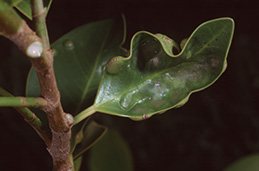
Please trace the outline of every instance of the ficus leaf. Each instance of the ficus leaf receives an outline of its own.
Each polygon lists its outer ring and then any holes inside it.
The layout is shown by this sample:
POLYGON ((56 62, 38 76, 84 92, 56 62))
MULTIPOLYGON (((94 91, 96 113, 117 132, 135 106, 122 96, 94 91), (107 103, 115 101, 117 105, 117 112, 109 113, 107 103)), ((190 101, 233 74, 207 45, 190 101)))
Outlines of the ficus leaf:
POLYGON ((86 120, 83 124, 84 125, 77 125, 72 128, 71 146, 71 150, 70 153, 73 154, 73 158, 75 159, 79 157, 80 156, 97 142, 100 138, 104 136, 107 130, 107 127, 104 126, 99 124, 94 121, 90 120, 86 120))
POLYGON ((73 126, 72 129, 72 133, 70 141, 70 154, 71 162, 73 159, 75 170, 79 171, 84 153, 90 148, 104 136, 107 130, 107 127, 99 124, 96 122, 88 118, 88 119, 83 122, 81 122, 78 124, 73 126))
MULTIPOLYGON (((28 18, 31 20, 32 20, 32 17, 31 4, 30 0, 19 0, 19 3, 16 3, 14 6, 22 13, 28 18)), ((43 0, 44 6, 46 10, 46 14, 47 13, 51 5, 52 1, 53 0, 43 0)))
MULTIPOLYGON (((106 63, 113 57, 119 55, 125 55, 127 52, 120 47, 124 41, 125 35, 125 22, 124 17, 121 17, 90 23, 75 29, 62 37, 54 43, 52 45, 54 56, 54 68, 59 90, 61 94, 61 101, 65 111, 75 115, 87 106, 88 101, 96 92, 106 63)), ((32 68, 29 74, 27 82, 27 96, 40 96, 40 89, 36 73, 32 68)))
POLYGON ((74 162, 74 170, 76 171, 80 171, 81 166, 82 162, 83 156, 81 156, 77 158, 74 162))
POLYGON ((89 166, 89 170, 94 171, 134 171, 132 155, 129 147, 127 143, 118 131, 110 129, 109 129, 103 138, 94 145, 89 151, 89 160, 88 164, 89 166))
POLYGON ((178 55, 174 55, 172 48, 177 47, 171 39, 160 35, 156 35, 146 32, 139 32, 134 35, 131 43, 130 56, 126 58, 119 56, 112 59, 107 63, 106 70, 100 84, 97 96, 95 100, 94 107, 96 111, 119 116, 126 117, 136 120, 145 119, 153 115, 167 110, 176 107, 180 106, 187 102, 191 93, 199 91, 213 84, 226 69, 226 59, 232 39, 234 26, 233 20, 229 18, 220 18, 203 23, 192 33, 182 50, 178 55))
POLYGON ((21 2, 23 0, 0 0, 4 2, 5 2, 11 6, 13 6, 21 2))
POLYGON ((257 153, 253 154, 250 155, 246 156, 245 156, 239 159, 231 164, 226 168, 225 167, 224 171, 258 171, 259 169, 259 154, 257 153))

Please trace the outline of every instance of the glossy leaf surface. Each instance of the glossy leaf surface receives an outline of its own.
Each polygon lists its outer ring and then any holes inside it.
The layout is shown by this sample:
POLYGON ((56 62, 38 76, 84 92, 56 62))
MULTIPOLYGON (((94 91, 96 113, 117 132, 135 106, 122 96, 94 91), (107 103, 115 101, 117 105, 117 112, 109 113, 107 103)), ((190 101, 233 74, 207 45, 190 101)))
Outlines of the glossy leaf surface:
POLYGON ((203 23, 192 33, 182 50, 178 55, 174 55, 172 49, 175 43, 169 38, 160 34, 155 35, 147 32, 139 32, 133 38, 131 43, 130 56, 126 58, 118 56, 110 60, 106 67, 106 71, 102 79, 94 105, 96 110, 100 112, 126 117, 136 120, 146 119, 156 113, 162 112, 171 108, 178 107, 187 102, 191 93, 199 91, 213 84, 226 69, 226 59, 232 39, 234 26, 233 20, 229 18, 221 18, 203 23))
MULTIPOLYGON (((120 46, 124 41, 125 30, 124 27, 125 25, 123 16, 118 18, 95 22, 80 27, 63 36, 59 40, 52 44, 54 56, 54 68, 59 90, 61 94, 61 100, 66 112, 69 112, 75 115, 87 106, 87 102, 96 92, 106 63, 113 57, 119 55, 125 55, 126 52, 120 46)), ((33 69, 29 75, 27 82, 27 96, 40 96, 40 89, 36 73, 33 69)))
POLYGON ((133 161, 130 149, 129 149, 128 145, 121 135, 120 135, 118 131, 113 130, 109 130, 102 139, 95 144, 90 150, 89 155, 89 163, 88 163, 90 171, 133 171, 133 161))
MULTIPOLYGON (((15 5, 16 8, 27 17, 27 18, 32 19, 31 4, 30 0, 20 0, 20 2, 16 4, 15 5)), ((52 1, 53 0, 43 0, 44 6, 46 10, 47 13, 51 5, 52 1)))

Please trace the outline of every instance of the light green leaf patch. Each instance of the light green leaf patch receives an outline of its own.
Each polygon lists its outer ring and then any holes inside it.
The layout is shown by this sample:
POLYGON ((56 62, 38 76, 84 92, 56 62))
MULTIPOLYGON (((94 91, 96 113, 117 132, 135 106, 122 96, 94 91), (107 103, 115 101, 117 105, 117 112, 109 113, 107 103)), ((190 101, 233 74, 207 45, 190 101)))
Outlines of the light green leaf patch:
POLYGON ((239 159, 231 164, 226 168, 225 167, 224 171, 258 171, 259 169, 259 155, 257 152, 256 154, 252 154, 247 156, 245 156, 239 159))
POLYGON ((226 60, 232 39, 234 27, 234 23, 232 19, 228 18, 220 18, 203 23, 192 33, 182 50, 177 56, 173 54, 173 47, 179 48, 174 41, 167 37, 160 34, 155 35, 147 32, 139 32, 134 35, 131 43, 130 56, 126 58, 119 56, 113 58, 107 63, 105 72, 101 81, 97 96, 94 105, 95 110, 101 112, 124 117, 128 117, 135 120, 139 120, 148 118, 156 113, 160 113, 169 109, 181 106, 187 102, 190 94, 204 89, 214 83, 224 71, 226 68, 226 60))

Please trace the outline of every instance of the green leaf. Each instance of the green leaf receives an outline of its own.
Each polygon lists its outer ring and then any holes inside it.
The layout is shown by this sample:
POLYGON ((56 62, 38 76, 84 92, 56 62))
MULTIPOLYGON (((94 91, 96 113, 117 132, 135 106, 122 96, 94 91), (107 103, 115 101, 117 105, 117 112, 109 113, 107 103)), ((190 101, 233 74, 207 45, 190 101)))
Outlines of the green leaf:
POLYGON ((97 123, 93 121, 86 120, 83 124, 84 125, 77 125, 72 128, 71 146, 71 150, 70 153, 73 154, 73 158, 76 159, 80 156, 95 144, 100 138, 104 136, 107 130, 107 127, 104 126, 97 123))
POLYGON ((140 32, 134 35, 131 43, 130 56, 126 58, 119 56, 112 59, 107 63, 106 71, 103 76, 94 105, 96 111, 119 116, 126 117, 136 120, 146 119, 156 113, 160 113, 172 108, 181 106, 187 102, 191 93, 199 91, 213 84, 226 69, 226 59, 232 39, 234 26, 233 20, 229 18, 220 18, 203 23, 192 33, 185 45, 181 53, 174 55, 172 49, 175 43, 170 39, 160 34, 156 35, 146 32, 140 32))
MULTIPOLYGON (((53 51, 55 59, 54 60, 54 68, 59 90, 61 94, 61 100, 66 112, 76 114, 87 106, 87 102, 96 92, 106 63, 113 57, 119 55, 125 55, 126 52, 119 46, 124 42, 125 32, 125 26, 124 17, 117 17, 117 18, 91 23, 80 27, 63 36, 59 40, 52 44, 53 51)), ((27 85, 27 96, 40 96, 40 90, 36 72, 32 69, 28 76, 27 85)))
POLYGON ((89 163, 88 163, 90 171, 133 171, 133 161, 132 157, 131 152, 126 142, 118 132, 118 131, 113 130, 109 130, 104 137, 93 146, 94 147, 90 149, 89 163))
MULTIPOLYGON (((15 7, 28 18, 31 20, 32 20, 31 4, 30 0, 19 0, 20 2, 15 4, 15 7)), ((51 5, 52 1, 53 0, 43 0, 44 6, 46 10, 46 14, 47 13, 51 5)))
POLYGON ((233 163, 225 169, 223 170, 226 171, 258 171, 259 169, 259 154, 251 154, 253 155, 246 156, 239 159, 233 163))
POLYGON ((0 0, 0 1, 5 2, 11 6, 13 6, 21 2, 23 0, 0 0))
POLYGON ((81 156, 75 160, 74 163, 74 167, 75 171, 80 171, 81 166, 82 162, 83 156, 81 156))

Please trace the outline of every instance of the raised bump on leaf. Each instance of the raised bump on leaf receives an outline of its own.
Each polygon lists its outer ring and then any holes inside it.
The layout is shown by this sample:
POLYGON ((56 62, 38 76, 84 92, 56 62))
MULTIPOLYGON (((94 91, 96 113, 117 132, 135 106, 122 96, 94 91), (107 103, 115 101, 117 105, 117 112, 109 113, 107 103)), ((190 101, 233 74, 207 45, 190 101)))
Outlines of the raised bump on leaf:
POLYGON ((120 57, 115 57, 111 59, 106 65, 106 72, 110 74, 115 74, 119 72, 122 68, 124 64, 124 59, 126 58, 120 57))
POLYGON ((110 74, 106 71, 103 75, 94 105, 96 111, 124 117, 128 117, 135 120, 143 120, 143 115, 145 119, 157 113, 161 113, 169 109, 182 106, 188 101, 190 94, 205 89, 216 81, 226 68, 226 59, 233 35, 234 24, 232 19, 228 18, 223 18, 206 22, 200 25, 192 34, 188 39, 180 54, 174 55, 170 45, 171 41, 169 38, 160 35, 156 35, 146 32, 139 32, 135 34, 131 42, 130 56, 126 58, 121 57, 119 61, 123 61, 123 65, 119 63, 115 71, 110 74))

